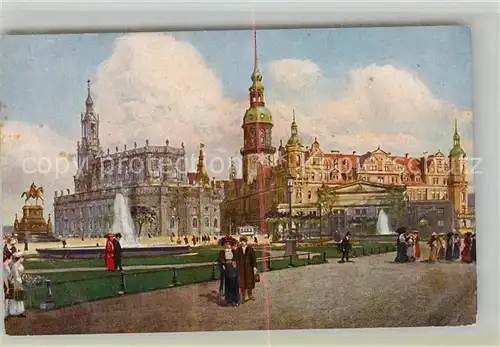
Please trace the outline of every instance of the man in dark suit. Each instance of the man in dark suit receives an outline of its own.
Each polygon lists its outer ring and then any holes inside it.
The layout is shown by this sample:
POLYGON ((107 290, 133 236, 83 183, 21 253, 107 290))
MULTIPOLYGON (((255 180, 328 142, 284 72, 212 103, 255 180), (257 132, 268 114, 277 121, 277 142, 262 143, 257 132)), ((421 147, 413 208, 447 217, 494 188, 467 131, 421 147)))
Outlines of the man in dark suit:
POLYGON ((346 232, 346 233, 340 244, 341 248, 342 256, 340 263, 350 262, 349 261, 349 253, 351 245, 350 244, 350 232, 346 232))
POLYGON ((113 257, 116 271, 117 270, 123 271, 122 266, 122 251, 120 242, 122 235, 118 232, 112 240, 114 248, 113 257))

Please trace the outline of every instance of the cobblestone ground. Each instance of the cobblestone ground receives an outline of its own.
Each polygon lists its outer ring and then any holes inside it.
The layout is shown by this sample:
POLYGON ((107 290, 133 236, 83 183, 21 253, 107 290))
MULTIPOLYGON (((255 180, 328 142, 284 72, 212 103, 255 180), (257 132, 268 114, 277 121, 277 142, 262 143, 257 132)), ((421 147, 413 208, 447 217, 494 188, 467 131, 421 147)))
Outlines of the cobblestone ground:
POLYGON ((219 306, 215 290, 219 283, 213 282, 175 288, 88 303, 49 312, 27 312, 27 318, 10 318, 6 324, 7 334, 12 335, 171 332, 235 330, 292 329, 349 328, 461 325, 474 324, 476 317, 476 276, 475 265, 445 262, 434 264, 423 263, 393 264, 394 253, 356 258, 354 263, 340 264, 333 260, 326 264, 288 269, 261 275, 262 281, 256 285, 255 300, 236 308, 219 306))

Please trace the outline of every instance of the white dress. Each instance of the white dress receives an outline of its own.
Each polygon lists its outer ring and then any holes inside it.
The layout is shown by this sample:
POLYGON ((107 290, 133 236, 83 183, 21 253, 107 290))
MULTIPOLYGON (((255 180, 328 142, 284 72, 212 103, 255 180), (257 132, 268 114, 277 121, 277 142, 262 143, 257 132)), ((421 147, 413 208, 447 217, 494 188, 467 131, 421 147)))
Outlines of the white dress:
MULTIPOLYGON (((22 282, 22 275, 24 272, 24 267, 21 262, 16 262, 12 265, 11 274, 11 281, 13 282, 14 290, 20 290, 24 289, 22 282)), ((25 313, 24 301, 9 300, 9 315, 17 316, 25 313)))
MULTIPOLYGON (((10 281, 11 273, 11 269, 9 265, 4 264, 3 275, 3 280, 8 279, 6 280, 10 281)), ((9 316, 9 304, 10 300, 6 298, 5 297, 5 290, 4 293, 4 316, 5 318, 9 316)))

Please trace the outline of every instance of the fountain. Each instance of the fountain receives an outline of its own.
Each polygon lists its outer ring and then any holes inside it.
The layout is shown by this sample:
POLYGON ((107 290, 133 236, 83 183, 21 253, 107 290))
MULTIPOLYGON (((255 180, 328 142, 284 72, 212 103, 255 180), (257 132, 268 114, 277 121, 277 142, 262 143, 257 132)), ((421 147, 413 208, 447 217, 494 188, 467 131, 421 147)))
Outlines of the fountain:
MULTIPOLYGON (((189 254, 191 250, 189 245, 141 245, 136 236, 134 229, 134 223, 126 200, 122 193, 117 193, 115 197, 114 208, 114 218, 111 230, 113 234, 119 233, 123 236, 119 243, 122 245, 122 258, 143 257, 155 257, 173 255, 182 255, 189 254)), ((104 247, 94 246, 88 246, 86 247, 73 247, 36 249, 40 258, 47 259, 103 259, 105 254, 104 247)))
POLYGON ((377 235, 389 235, 394 234, 390 231, 388 223, 388 218, 386 214, 382 208, 379 213, 378 219, 376 225, 377 235))
POLYGON ((134 229, 134 225, 131 214, 126 201, 124 197, 121 193, 117 193, 115 197, 114 208, 114 218, 111 230, 113 234, 121 233, 122 237, 120 244, 124 247, 139 247, 141 246, 137 239, 134 229))

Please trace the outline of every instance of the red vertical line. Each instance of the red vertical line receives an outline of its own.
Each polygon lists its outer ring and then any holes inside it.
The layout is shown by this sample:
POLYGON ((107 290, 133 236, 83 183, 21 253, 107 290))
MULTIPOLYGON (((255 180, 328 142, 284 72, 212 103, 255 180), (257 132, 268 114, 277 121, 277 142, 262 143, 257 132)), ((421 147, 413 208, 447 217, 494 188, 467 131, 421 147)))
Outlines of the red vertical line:
MULTIPOLYGON (((263 180, 264 180, 263 163, 264 158, 263 158, 261 138, 261 132, 262 126, 260 120, 260 106, 258 82, 257 76, 258 64, 258 56, 257 49, 256 30, 255 21, 253 18, 253 34, 254 56, 254 81, 255 85, 254 92, 254 96, 256 104, 257 116, 257 146, 259 175, 258 185, 260 204, 260 224, 261 234, 264 239, 266 226, 265 223, 265 204, 263 180)), ((267 246, 264 242, 264 262, 263 267, 264 273, 265 303, 268 337, 268 345, 270 345, 270 336, 271 332, 270 319, 270 306, 269 287, 267 261, 266 262, 267 246)))

